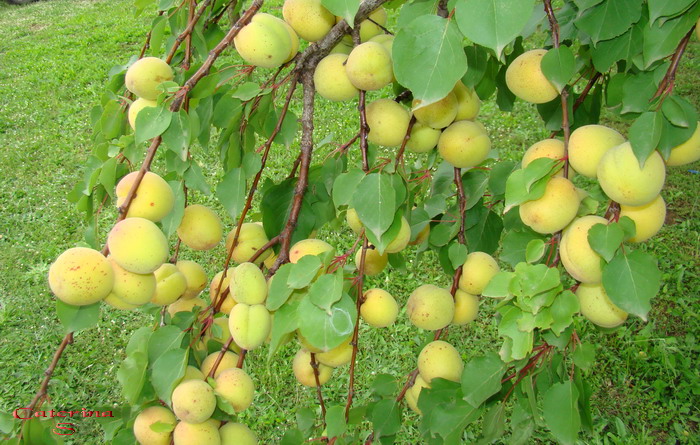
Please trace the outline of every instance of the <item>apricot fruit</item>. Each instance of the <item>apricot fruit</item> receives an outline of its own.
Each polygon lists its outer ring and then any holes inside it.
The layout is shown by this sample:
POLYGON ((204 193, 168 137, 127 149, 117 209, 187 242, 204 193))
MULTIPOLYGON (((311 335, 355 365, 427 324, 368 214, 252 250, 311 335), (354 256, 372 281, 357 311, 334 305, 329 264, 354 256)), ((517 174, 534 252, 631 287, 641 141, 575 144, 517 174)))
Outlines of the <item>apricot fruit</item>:
POLYGON ((364 292, 364 300, 360 307, 360 313, 363 320, 372 327, 379 328, 386 327, 394 323, 398 315, 399 307, 393 296, 383 289, 373 288, 364 292))
POLYGON ((195 250, 211 250, 221 241, 223 232, 222 222, 217 214, 207 207, 199 204, 190 205, 185 208, 184 215, 177 230, 177 234, 184 244, 195 250))
POLYGON ((627 313, 612 303, 601 284, 586 284, 584 283, 579 285, 575 293, 579 300, 581 314, 594 324, 604 328, 614 328, 624 323, 628 317, 627 313))
POLYGON ((378 99, 368 104, 366 108, 366 115, 369 128, 368 139, 372 143, 389 147, 395 147, 400 146, 406 134, 410 120, 410 114, 403 106, 390 99, 378 99))
POLYGON ((170 431, 166 432, 156 432, 150 427, 157 423, 161 423, 175 425, 177 421, 175 415, 167 408, 160 406, 151 406, 140 412, 135 418, 133 427, 134 435, 140 445, 170 445, 172 434, 170 431))
POLYGON ((112 290, 114 283, 114 273, 109 261, 98 251, 82 247, 74 247, 63 252, 49 268, 48 281, 52 292, 62 301, 68 304, 79 306, 93 304, 106 298, 112 290))
POLYGON ((659 232, 664 223, 666 215, 666 203, 660 195, 649 203, 641 206, 635 206, 621 205, 619 216, 622 217, 626 216, 632 219, 635 223, 636 231, 635 236, 631 237, 629 241, 637 243, 646 241, 659 232))
POLYGON ((544 193, 540 198, 522 203, 519 208, 519 212, 522 222, 538 233, 545 234, 551 234, 560 231, 574 219, 578 211, 580 199, 577 189, 571 181, 563 177, 554 176, 548 181, 544 193))
POLYGON ((559 94, 557 90, 546 77, 542 71, 541 66, 542 57, 547 53, 547 50, 541 49, 535 49, 522 54, 512 61, 506 71, 505 78, 507 86, 514 95, 527 102, 538 104, 549 102, 555 99, 559 94))
POLYGON ((431 284, 427 284, 419 287, 412 292, 407 301, 407 314, 411 322, 417 327, 421 329, 432 330, 436 330, 444 328, 451 322, 454 317, 454 311, 455 307, 453 298, 450 292, 443 288, 431 284))
POLYGON ((128 69, 125 76, 125 84, 127 89, 138 97, 153 101, 157 98, 160 93, 157 88, 161 83, 173 80, 174 74, 171 67, 164 61, 155 57, 144 57, 133 63, 128 69))
POLYGON ((459 289, 465 292, 475 295, 481 294, 488 283, 500 270, 497 262, 492 256, 486 253, 476 251, 468 254, 466 259, 462 267, 462 272, 459 282, 459 289))
POLYGON ((174 390, 172 394, 172 403, 173 411, 178 418, 182 421, 190 423, 202 423, 211 417, 216 407, 216 397, 214 391, 210 385, 204 381, 200 380, 187 380, 179 384, 174 390))
POLYGON ((237 345, 242 349, 251 350, 258 348, 267 339, 271 329, 271 316, 266 307, 262 304, 248 305, 240 302, 233 307, 229 316, 229 328, 232 336, 237 345))
MULTIPOLYGON (((298 382, 305 386, 312 387, 317 387, 314 371, 311 365, 311 353, 305 349, 300 349, 296 354, 293 361, 293 372, 298 382)), ((324 385, 330 378, 334 369, 321 363, 318 363, 318 376, 319 384, 324 385)))
POLYGON ((597 224, 608 224, 607 219, 594 215, 587 215, 573 221, 563 232, 559 247, 560 258, 563 266, 570 275, 577 280, 583 283, 593 284, 600 283, 602 279, 601 257, 592 249, 588 241, 588 233, 591 227, 597 224))
POLYGON ((422 349, 418 357, 418 367, 420 375, 427 383, 431 382, 433 378, 442 378, 456 382, 460 381, 464 365, 459 352, 449 343, 441 340, 437 340, 429 343, 422 349))
POLYGON ((124 219, 116 224, 109 233, 107 243, 112 259, 123 268, 133 273, 146 274, 151 273, 158 269, 168 258, 168 245, 166 237, 160 229, 150 220, 138 217, 124 219))
POLYGON ((453 123, 442 131, 437 145, 440 156, 454 167, 461 168, 473 167, 479 164, 485 160, 491 148, 491 142, 487 133, 483 125, 467 120, 461 120, 453 123))
POLYGON ((665 164, 659 153, 655 150, 646 161, 643 168, 641 168, 629 141, 608 150, 602 157, 597 167, 597 176, 600 186, 608 197, 621 204, 635 206, 639 206, 649 203, 659 195, 665 181, 665 164))
POLYGON ((608 150, 625 142, 625 138, 620 133, 613 129, 602 125, 587 125, 578 128, 571 133, 568 145, 569 163, 579 173, 590 178, 596 178, 598 165, 602 157, 608 150))

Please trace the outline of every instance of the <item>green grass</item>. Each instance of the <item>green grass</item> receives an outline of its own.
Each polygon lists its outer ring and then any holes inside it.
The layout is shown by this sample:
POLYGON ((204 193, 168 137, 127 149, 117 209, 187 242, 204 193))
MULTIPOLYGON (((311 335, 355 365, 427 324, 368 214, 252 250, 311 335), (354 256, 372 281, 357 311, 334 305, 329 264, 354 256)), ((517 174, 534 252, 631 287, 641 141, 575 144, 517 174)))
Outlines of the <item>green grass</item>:
MULTIPOLYGON (((0 191, 0 365, 0 412, 8 413, 27 404, 40 384, 41 376, 64 333, 55 315, 55 304, 46 282, 48 267, 59 253, 82 240, 83 216, 64 198, 81 175, 91 148, 89 111, 99 100, 111 66, 122 64, 139 51, 150 20, 149 15, 133 18, 131 1, 53 0, 16 8, 0 2, 0 164, 2 168, 0 191)), ((699 434, 697 408, 700 404, 699 348, 700 242, 700 176, 684 167, 670 170, 664 195, 669 207, 668 225, 643 248, 658 256, 664 282, 647 325, 636 318, 611 335, 602 335, 583 320, 578 327, 583 338, 597 344, 597 362, 589 378, 595 389, 593 400, 595 433, 584 437, 586 443, 693 443, 699 434)), ((105 307, 98 327, 77 334, 60 363, 49 390, 53 405, 61 410, 123 405, 116 373, 132 331, 152 321, 142 313, 124 313, 105 307)), ((295 350, 287 346, 270 364, 265 361, 266 351, 252 352, 245 362, 258 387, 255 404, 240 417, 261 436, 261 443, 276 443, 286 429, 293 425, 296 408, 308 406, 317 411, 314 392, 294 383, 290 363, 295 350)), ((361 329, 357 404, 369 398, 367 387, 377 373, 388 373, 400 378, 413 368, 421 339, 403 316, 392 330, 361 329)), ((531 106, 518 102, 512 114, 501 113, 493 103, 485 103, 481 117, 503 158, 516 159, 525 147, 547 136, 531 106)), ((412 259, 406 272, 391 271, 369 280, 368 286, 382 286, 403 303, 413 288, 422 283, 447 284, 433 256, 424 256, 417 265, 412 259)), ((449 339, 459 345, 465 359, 499 345, 492 309, 485 303, 478 322, 450 332, 449 339)), ((317 100, 317 141, 332 132, 337 144, 353 136, 357 123, 353 105, 338 106, 317 100)), ((700 106, 700 46, 694 41, 684 58, 676 89, 700 106)), ((329 405, 344 403, 347 368, 340 368, 323 392, 329 405)), ((101 431, 93 419, 78 420, 78 433, 70 443, 99 444, 101 431)), ((224 254, 222 245, 211 254, 195 255, 186 250, 182 255, 199 260, 212 276, 221 266, 224 254)), ((270 166, 273 178, 284 177, 295 152, 275 152, 270 166)), ((417 417, 409 412, 398 442, 417 444, 417 417)), ((347 229, 319 234, 343 249, 354 239, 347 229)), ((193 200, 217 205, 214 199, 194 194, 193 200)), ((102 237, 109 226, 109 211, 101 223, 102 237)), ((219 168, 206 168, 213 185, 219 168)), ((540 431, 534 440, 548 442, 547 435, 540 431)), ((202 154, 202 159, 213 164, 214 154, 202 154)), ((607 121, 624 130, 625 122, 607 121)), ((475 438, 479 430, 469 430, 468 437, 475 438)), ((321 149, 317 161, 330 149, 321 149)))

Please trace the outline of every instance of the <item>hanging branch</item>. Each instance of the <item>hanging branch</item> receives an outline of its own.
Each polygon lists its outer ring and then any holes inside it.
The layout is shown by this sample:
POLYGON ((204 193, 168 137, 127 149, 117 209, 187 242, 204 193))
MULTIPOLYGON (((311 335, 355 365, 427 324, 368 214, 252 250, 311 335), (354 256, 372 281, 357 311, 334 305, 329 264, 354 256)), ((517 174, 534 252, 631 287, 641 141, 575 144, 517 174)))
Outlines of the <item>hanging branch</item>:
MULTIPOLYGON (((206 377, 214 378, 215 373, 223 358, 228 349, 233 342, 233 338, 231 336, 225 344, 221 346, 220 352, 215 361, 207 376, 206 377)), ((243 348, 241 351, 241 355, 245 355, 243 348)), ((239 361, 241 361, 240 356, 239 357, 239 361)))
POLYGON ((166 61, 169 65, 183 41, 187 40, 187 52, 191 53, 191 35, 197 23, 198 23, 204 12, 211 2, 211 0, 206 0, 200 5, 195 14, 193 3, 190 4, 190 14, 187 27, 176 37, 175 41, 166 58, 166 61))
POLYGON ((316 385, 317 396, 319 401, 320 406, 323 419, 323 426, 325 430, 326 423, 325 421, 326 415, 326 409, 322 393, 320 380, 319 377, 319 364, 316 359, 316 353, 310 353, 310 365, 312 368, 316 385))
POLYGON ((692 35, 695 29, 694 25, 679 43, 671 59, 671 63, 658 88, 651 100, 653 100, 662 95, 664 95, 659 106, 660 107, 665 97, 671 94, 675 85, 675 76, 681 59, 692 35))
POLYGON ((415 115, 412 115, 407 130, 395 160, 395 166, 397 169, 403 159, 403 156, 412 131, 412 129, 416 121, 415 115))
POLYGON ((356 305, 357 315, 351 341, 352 351, 349 373, 349 379, 347 399, 345 409, 345 418, 347 423, 349 418, 350 408, 351 408, 355 392, 354 388, 355 380, 355 374, 356 360, 359 348, 359 338, 360 310, 361 306, 364 301, 364 290, 363 292, 365 270, 366 254, 368 247, 368 241, 366 236, 363 232, 363 243, 360 258, 360 263, 358 267, 358 275, 356 283, 357 296, 356 305))

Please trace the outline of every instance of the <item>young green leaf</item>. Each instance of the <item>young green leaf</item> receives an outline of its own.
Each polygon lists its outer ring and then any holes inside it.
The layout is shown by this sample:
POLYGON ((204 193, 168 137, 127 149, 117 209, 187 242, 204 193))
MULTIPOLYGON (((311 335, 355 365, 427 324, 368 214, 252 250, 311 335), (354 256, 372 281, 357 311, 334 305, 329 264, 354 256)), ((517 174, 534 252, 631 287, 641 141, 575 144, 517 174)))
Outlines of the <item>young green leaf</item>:
POLYGON ((76 332, 93 327, 98 323, 99 319, 101 302, 96 303, 84 306, 75 306, 67 304, 60 300, 56 300, 56 307, 57 315, 66 332, 76 332))
POLYGON ((620 247, 625 238, 625 231, 619 224, 613 223, 608 224, 596 224, 589 229, 588 236, 588 243, 593 250, 604 258, 607 262, 611 261, 616 252, 620 247))
POLYGON ((621 309, 627 312, 638 316, 646 321, 648 312, 651 308, 650 301, 657 293, 661 285, 661 273, 654 257, 644 252, 638 250, 629 252, 618 251, 614 258, 603 269, 603 285, 607 294, 612 302, 621 309))
POLYGON ((541 61, 541 68, 543 73, 552 84, 561 92, 571 79, 576 71, 576 65, 574 55, 568 46, 563 45, 558 48, 550 49, 543 57, 541 61))

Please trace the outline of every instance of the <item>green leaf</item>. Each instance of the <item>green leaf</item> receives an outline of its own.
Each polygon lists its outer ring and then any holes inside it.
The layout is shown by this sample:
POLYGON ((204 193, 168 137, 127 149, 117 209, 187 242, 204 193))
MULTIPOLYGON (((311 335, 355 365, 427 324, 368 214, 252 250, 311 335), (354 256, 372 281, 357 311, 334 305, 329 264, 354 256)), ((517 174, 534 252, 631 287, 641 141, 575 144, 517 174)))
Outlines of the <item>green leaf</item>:
POLYGON ((603 285, 608 296, 613 303, 621 309, 627 312, 638 316, 646 321, 648 312, 651 308, 650 301, 657 293, 661 285, 661 273, 654 257, 642 251, 635 251, 628 253, 619 250, 614 258, 603 268, 603 285))
POLYGON ((328 274, 321 275, 313 284, 309 289, 308 300, 315 305, 329 314, 332 313, 331 306, 342 298, 343 294, 343 278, 342 273, 328 274))
POLYGON ((523 315, 523 311, 516 307, 512 306, 507 306, 498 311, 503 315, 498 326, 499 335, 506 337, 511 341, 505 343, 510 347, 502 349, 501 359, 505 361, 524 359, 532 350, 533 346, 533 332, 524 332, 520 330, 518 322, 523 315))
POLYGON ((479 202, 483 196, 485 191, 486 191, 489 180, 489 175, 485 172, 481 170, 469 170, 462 175, 462 179, 463 185, 467 199, 465 208, 469 209, 479 202))
POLYGON ((528 263, 534 263, 540 260, 544 255, 546 248, 545 242, 541 239, 534 239, 529 241, 526 247, 525 258, 528 263))
POLYGON ((413 1, 405 2, 401 8, 397 22, 398 28, 404 28, 417 18, 424 15, 433 14, 437 11, 438 0, 417 0, 413 1))
POLYGON ((391 436, 397 433, 401 428, 401 422, 400 409, 398 403, 392 398, 387 399, 383 399, 374 406, 372 413, 372 421, 375 437, 391 436))
POLYGON ((502 219, 494 212, 483 206, 476 206, 466 212, 466 222, 467 228, 465 233, 467 245, 470 251, 481 251, 492 255, 497 250, 503 227, 502 219))
POLYGON ((320 308, 312 302, 310 298, 303 298, 299 305, 298 311, 300 332, 309 342, 313 346, 325 350, 329 350, 341 344, 352 333, 357 313, 355 303, 347 294, 343 294, 342 298, 327 311, 320 308))
POLYGON ((622 89, 622 107, 619 111, 623 114, 628 113, 640 113, 647 112, 649 108, 649 104, 657 88, 654 73, 650 72, 642 72, 634 75, 630 75, 624 82, 622 89))
POLYGON ((157 107, 146 107, 138 113, 135 124, 135 141, 138 146, 146 141, 161 135, 167 130, 171 122, 173 114, 167 107, 162 105, 157 107))
POLYGON ((647 112, 638 117, 630 127, 629 132, 629 138, 633 151, 639 162, 640 168, 643 168, 645 163, 648 158, 654 151, 660 142, 663 125, 663 116, 661 112, 657 111, 655 112, 647 112))
POLYGON ((524 202, 540 198, 544 193, 548 181, 551 176, 558 167, 558 160, 547 158, 539 158, 528 164, 526 168, 514 171, 508 178, 506 182, 505 195, 505 204, 504 213, 507 213, 511 208, 524 202))
POLYGON ((178 112, 173 114, 170 124, 166 131, 162 135, 163 141, 169 149, 178 154, 181 158, 185 159, 187 155, 187 150, 192 139, 191 124, 189 116, 185 110, 181 110, 178 112))
POLYGON ((380 397, 389 397, 394 394, 395 394, 398 388, 398 383, 395 377, 389 374, 378 374, 375 378, 371 385, 371 389, 372 393, 380 397))
POLYGON ((552 318, 552 322, 550 327, 553 333, 558 336, 568 328, 573 322, 573 316, 580 311, 579 301, 575 294, 568 289, 557 296, 549 309, 549 314, 552 318))
POLYGON ((395 77, 399 83, 413 92, 415 98, 421 100, 424 106, 440 100, 451 92, 455 84, 464 74, 467 68, 467 61, 462 44, 462 37, 456 25, 451 21, 435 15, 425 15, 415 19, 407 26, 399 30, 394 40, 392 51, 395 77))
POLYGON ((576 72, 576 65, 574 55, 568 46, 563 45, 558 48, 550 49, 543 57, 541 61, 541 68, 543 73, 552 84, 561 92, 571 79, 576 72))
POLYGON ((345 407, 340 405, 336 405, 328 408, 326 412, 326 416, 325 420, 327 429, 327 437, 334 437, 343 435, 347 429, 345 417, 345 407))
POLYGON ((696 1, 694 0, 649 0, 648 5, 650 20, 653 24, 657 19, 667 17, 672 17, 684 12, 696 1))
MULTIPOLYGON (((360 4, 359 0, 321 0, 321 4, 333 14, 336 16, 342 17, 348 23, 351 28, 354 26, 354 20, 360 4)), ((331 438, 336 435, 330 435, 331 438)))
POLYGON ((549 267, 544 264, 533 265, 525 263, 520 263, 515 268, 516 276, 520 283, 521 294, 525 296, 534 296, 541 293, 555 288, 561 284, 559 269, 549 267))
POLYGON ((572 381, 568 381, 557 383, 548 389, 543 398, 543 414, 546 425, 558 442, 565 444, 574 444, 577 440, 581 422, 578 405, 578 400, 579 396, 578 391, 572 381))
POLYGON ((581 343, 577 345, 575 350, 573 354, 573 360, 576 366, 586 371, 591 368, 595 360, 595 345, 588 343, 581 343))
POLYGON ((56 307, 57 315, 66 332, 76 332, 93 327, 98 323, 100 312, 100 302, 84 306, 75 306, 67 304, 60 300, 56 300, 56 307))
POLYGON ((483 420, 483 433, 482 431, 483 439, 488 443, 490 443, 501 437, 505 432, 505 404, 498 402, 490 408, 485 414, 483 420))
POLYGON ((397 204, 395 201, 395 193, 390 175, 379 173, 373 173, 365 176, 360 182, 355 190, 352 199, 352 206, 356 211, 360 219, 367 230, 372 232, 377 238, 381 238, 382 234, 387 231, 392 224, 394 220, 397 204))
POLYGON ((476 45, 471 45, 464 48, 467 59, 467 71, 461 79, 465 86, 472 88, 476 86, 483 78, 486 72, 488 64, 488 53, 483 47, 476 45))
POLYGON ((679 127, 690 129, 694 131, 697 124, 697 113, 692 105, 684 98, 674 95, 669 95, 662 105, 662 112, 666 119, 673 125, 679 127))
POLYGON ((588 34, 591 38, 594 44, 602 40, 606 40, 614 38, 624 33, 635 23, 641 18, 642 12, 642 3, 636 0, 605 0, 597 5, 584 11, 575 22, 577 28, 588 34))
POLYGON ((100 171, 99 182, 105 189, 111 198, 114 198, 116 177, 117 162, 117 158, 110 158, 103 164, 100 171))
POLYGON ((684 36, 696 22, 700 13, 700 3, 696 3, 694 7, 680 16, 670 20, 664 21, 657 21, 644 29, 644 43, 643 48, 644 64, 644 68, 648 68, 655 62, 673 53, 680 41, 684 36))
POLYGON ((170 237, 178 228, 184 215, 185 201, 185 196, 182 183, 178 181, 168 181, 168 184, 173 192, 174 196, 174 203, 173 210, 161 221, 161 225, 166 237, 170 237))
POLYGON ((491 352, 481 357, 474 358, 465 365, 461 378, 461 387, 464 395, 464 399, 474 407, 478 407, 493 395, 500 391, 502 385, 501 381, 506 368, 505 364, 495 352, 491 352))
POLYGON ((299 318, 298 313, 299 301, 291 301, 279 308, 275 313, 271 333, 271 337, 269 351, 269 356, 272 356, 281 345, 284 338, 286 338, 287 334, 293 333, 299 326, 299 318))
POLYGON ((304 442, 304 437, 301 431, 295 428, 296 429, 290 429, 285 432, 280 442, 280 445, 302 445, 304 442))
POLYGON ((478 44, 494 50, 499 59, 505 47, 520 34, 530 20, 535 4, 534 0, 521 0, 517 1, 503 0, 459 0, 456 5, 456 19, 460 29, 465 37, 478 44))
POLYGON ((148 346, 148 352, 149 362, 152 364, 156 362, 162 354, 163 355, 166 351, 180 348, 185 334, 179 327, 171 325, 167 325, 161 327, 151 334, 148 346))
POLYGON ((592 49, 591 54, 595 68, 600 72, 607 72, 612 66, 616 62, 620 60, 631 60, 642 51, 643 39, 643 29, 645 28, 638 23, 623 34, 613 39, 598 42, 595 48, 592 49))
POLYGON ((104 107, 100 120, 101 130, 105 139, 113 139, 119 137, 124 131, 125 113, 119 100, 110 100, 104 107))
POLYGON ((153 364, 151 382, 159 398, 169 404, 172 393, 185 374, 188 357, 188 350, 178 348, 161 351, 163 352, 153 364))
POLYGON ((194 160, 190 164, 189 168, 185 171, 184 176, 185 182, 188 188, 200 191, 201 192, 206 195, 210 195, 211 191, 202 172, 201 168, 194 160))
POLYGON ((292 275, 291 274, 294 269, 294 264, 290 263, 282 265, 271 279, 271 284, 269 285, 268 296, 266 302, 267 310, 274 311, 280 308, 288 299, 291 295, 294 289, 288 285, 288 281, 292 275))
POLYGON ((450 245, 448 254, 454 270, 463 265, 467 258, 468 252, 467 247, 463 244, 456 242, 450 245))
POLYGON ((223 179, 216 187, 216 195, 219 200, 228 213, 231 218, 236 219, 245 206, 246 196, 246 176, 243 168, 234 168, 227 172, 223 179))
POLYGON ((615 254, 615 253, 620 247, 625 238, 625 232, 621 226, 615 223, 609 224, 596 224, 589 229, 588 234, 588 242, 591 248, 600 255, 608 262, 610 262, 615 254))
POLYGON ((127 402, 132 405, 136 405, 143 389, 144 384, 146 380, 146 372, 148 364, 148 357, 146 352, 140 350, 127 355, 117 371, 117 378, 122 387, 122 393, 127 402))
POLYGON ((300 259, 297 263, 292 265, 292 269, 287 280, 288 287, 295 289, 301 289, 309 285, 314 278, 316 278, 318 272, 322 265, 320 257, 313 255, 306 255, 300 259))
POLYGON ((510 295, 510 290, 511 283, 515 278, 515 273, 508 271, 500 271, 491 279, 483 291, 481 296, 496 298, 504 298, 510 295))

